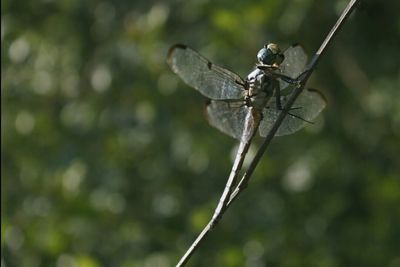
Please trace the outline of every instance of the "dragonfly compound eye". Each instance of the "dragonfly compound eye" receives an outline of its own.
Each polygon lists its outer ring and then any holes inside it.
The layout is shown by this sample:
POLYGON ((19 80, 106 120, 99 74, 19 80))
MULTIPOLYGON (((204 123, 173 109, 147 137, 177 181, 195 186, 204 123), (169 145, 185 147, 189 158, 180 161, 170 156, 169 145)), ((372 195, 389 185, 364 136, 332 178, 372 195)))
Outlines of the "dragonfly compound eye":
POLYGON ((284 57, 279 48, 276 44, 271 43, 267 45, 266 45, 258 52, 257 57, 259 63, 266 65, 277 65, 281 64, 284 58, 284 57))

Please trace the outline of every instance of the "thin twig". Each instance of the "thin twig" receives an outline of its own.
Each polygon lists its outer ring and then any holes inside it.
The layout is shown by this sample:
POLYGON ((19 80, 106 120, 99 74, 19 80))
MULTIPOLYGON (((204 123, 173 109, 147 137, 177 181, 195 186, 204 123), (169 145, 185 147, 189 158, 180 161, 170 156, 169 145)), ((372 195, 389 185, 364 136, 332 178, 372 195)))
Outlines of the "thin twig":
POLYGON ((221 217, 228 205, 227 205, 230 200, 231 195, 237 184, 237 180, 240 169, 241 170, 244 159, 247 152, 251 144, 251 141, 257 131, 259 124, 261 120, 261 116, 254 112, 253 108, 250 108, 248 113, 246 117, 245 127, 249 127, 243 130, 243 134, 232 168, 231 172, 228 179, 224 190, 221 196, 217 206, 211 219, 207 225, 189 248, 177 266, 183 266, 184 264, 190 257, 197 247, 199 242, 213 229, 215 225, 217 225, 221 217))
MULTIPOLYGON (((360 0, 351 0, 327 36, 307 67, 305 72, 299 77, 299 85, 294 90, 274 124, 270 131, 263 142, 257 153, 250 164, 248 169, 245 173, 235 189, 230 196, 229 201, 226 205, 226 208, 222 209, 219 216, 222 217, 226 210, 237 197, 246 187, 256 167, 283 121, 285 117, 297 98, 303 90, 305 85, 313 71, 315 70, 316 66, 324 52, 326 51, 326 47, 330 44, 333 38, 338 32, 352 12, 360 0)), ((210 221, 202 231, 180 260, 176 266, 184 266, 211 230, 215 226, 215 222, 212 218, 210 221)))

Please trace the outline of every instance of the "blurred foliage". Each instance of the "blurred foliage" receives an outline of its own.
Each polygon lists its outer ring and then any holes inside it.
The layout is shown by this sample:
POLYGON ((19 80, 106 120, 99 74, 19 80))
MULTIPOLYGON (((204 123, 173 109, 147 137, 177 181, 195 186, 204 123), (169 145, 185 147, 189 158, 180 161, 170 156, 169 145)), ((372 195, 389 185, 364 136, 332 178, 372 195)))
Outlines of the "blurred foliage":
MULTIPOLYGON (((44 0, 40 1, 4 0, 2 4, 1 32, 2 68, 2 267, 23 266, 91 267, 110 266, 172 266, 209 219, 229 173, 236 142, 207 125, 202 110, 204 98, 180 81, 165 64, 167 49, 176 42, 188 44, 215 62, 245 76, 255 63, 255 54, 264 43, 274 41, 284 47, 300 41, 311 54, 316 50, 348 1, 287 0, 229 1, 225 0, 113 1, 44 0)), ((248 188, 193 257, 190 266, 400 266, 400 31, 399 2, 373 0, 363 2, 329 48, 308 85, 322 90, 330 103, 317 123, 293 135, 275 139, 255 172, 248 188)))

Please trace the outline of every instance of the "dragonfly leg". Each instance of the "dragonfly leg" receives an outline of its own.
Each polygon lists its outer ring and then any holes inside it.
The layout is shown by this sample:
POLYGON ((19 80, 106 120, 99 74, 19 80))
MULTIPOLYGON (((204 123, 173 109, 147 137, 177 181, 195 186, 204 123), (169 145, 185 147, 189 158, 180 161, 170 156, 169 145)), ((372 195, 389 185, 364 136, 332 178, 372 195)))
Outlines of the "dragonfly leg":
POLYGON ((310 71, 309 69, 308 69, 304 71, 299 75, 295 78, 292 78, 286 75, 278 73, 271 73, 273 76, 279 78, 284 81, 290 84, 295 85, 299 85, 310 71))
POLYGON ((278 68, 278 67, 267 65, 262 65, 258 64, 257 67, 265 72, 269 75, 275 78, 279 78, 287 83, 296 85, 299 83, 299 79, 297 78, 293 78, 286 75, 275 72, 278 68))
POLYGON ((245 106, 248 106, 248 103, 245 101, 243 101, 241 105, 238 107, 241 108, 245 106))
MULTIPOLYGON (((303 118, 297 115, 290 112, 290 111, 295 110, 297 110, 303 108, 303 107, 299 106, 301 107, 292 107, 287 110, 286 109, 287 113, 288 114, 305 122, 312 124, 314 124, 314 123, 303 118)), ((284 108, 282 106, 280 97, 280 93, 279 86, 275 93, 277 98, 276 101, 276 106, 277 110, 284 110, 284 108)))
POLYGON ((272 76, 276 78, 278 78, 288 83, 289 84, 298 86, 300 82, 300 79, 296 78, 292 78, 286 75, 277 73, 271 73, 272 76))
POLYGON ((274 65, 257 64, 256 64, 256 67, 259 69, 273 73, 271 72, 274 71, 278 69, 279 69, 279 67, 274 65))
POLYGON ((247 80, 243 82, 236 80, 235 79, 235 83, 240 85, 244 87, 245 90, 248 90, 249 86, 249 82, 247 80))
MULTIPOLYGON (((315 123, 310 121, 309 121, 299 116, 289 112, 289 111, 286 113, 296 118, 308 123, 313 124, 315 123)), ((299 108, 301 108, 300 106, 299 108)), ((291 108, 290 110, 292 110, 291 108)))

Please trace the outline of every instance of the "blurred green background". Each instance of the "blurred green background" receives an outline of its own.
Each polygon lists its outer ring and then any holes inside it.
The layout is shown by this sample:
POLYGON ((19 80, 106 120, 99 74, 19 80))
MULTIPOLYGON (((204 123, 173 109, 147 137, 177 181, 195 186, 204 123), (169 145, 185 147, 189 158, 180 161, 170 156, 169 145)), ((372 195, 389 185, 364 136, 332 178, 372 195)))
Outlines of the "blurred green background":
MULTIPOLYGON (((36 1, 6 0, 1 3, 2 99, 2 217, 2 267, 23 266, 30 267, 173 266, 211 216, 229 172, 237 142, 209 126, 203 114, 204 98, 177 78, 165 62, 168 48, 177 42, 189 45, 216 63, 246 76, 254 66, 256 53, 265 42, 275 42, 284 48, 295 42, 303 43, 310 55, 314 53, 348 1, 308 0, 285 1, 271 0, 247 1, 209 0, 187 1, 110 1, 48 0, 36 1)), ((328 106, 315 124, 291 136, 275 138, 255 172, 249 186, 194 256, 188 266, 381 266, 400 267, 400 30, 399 1, 364 1, 329 48, 308 85, 320 89, 328 99, 328 106)))

